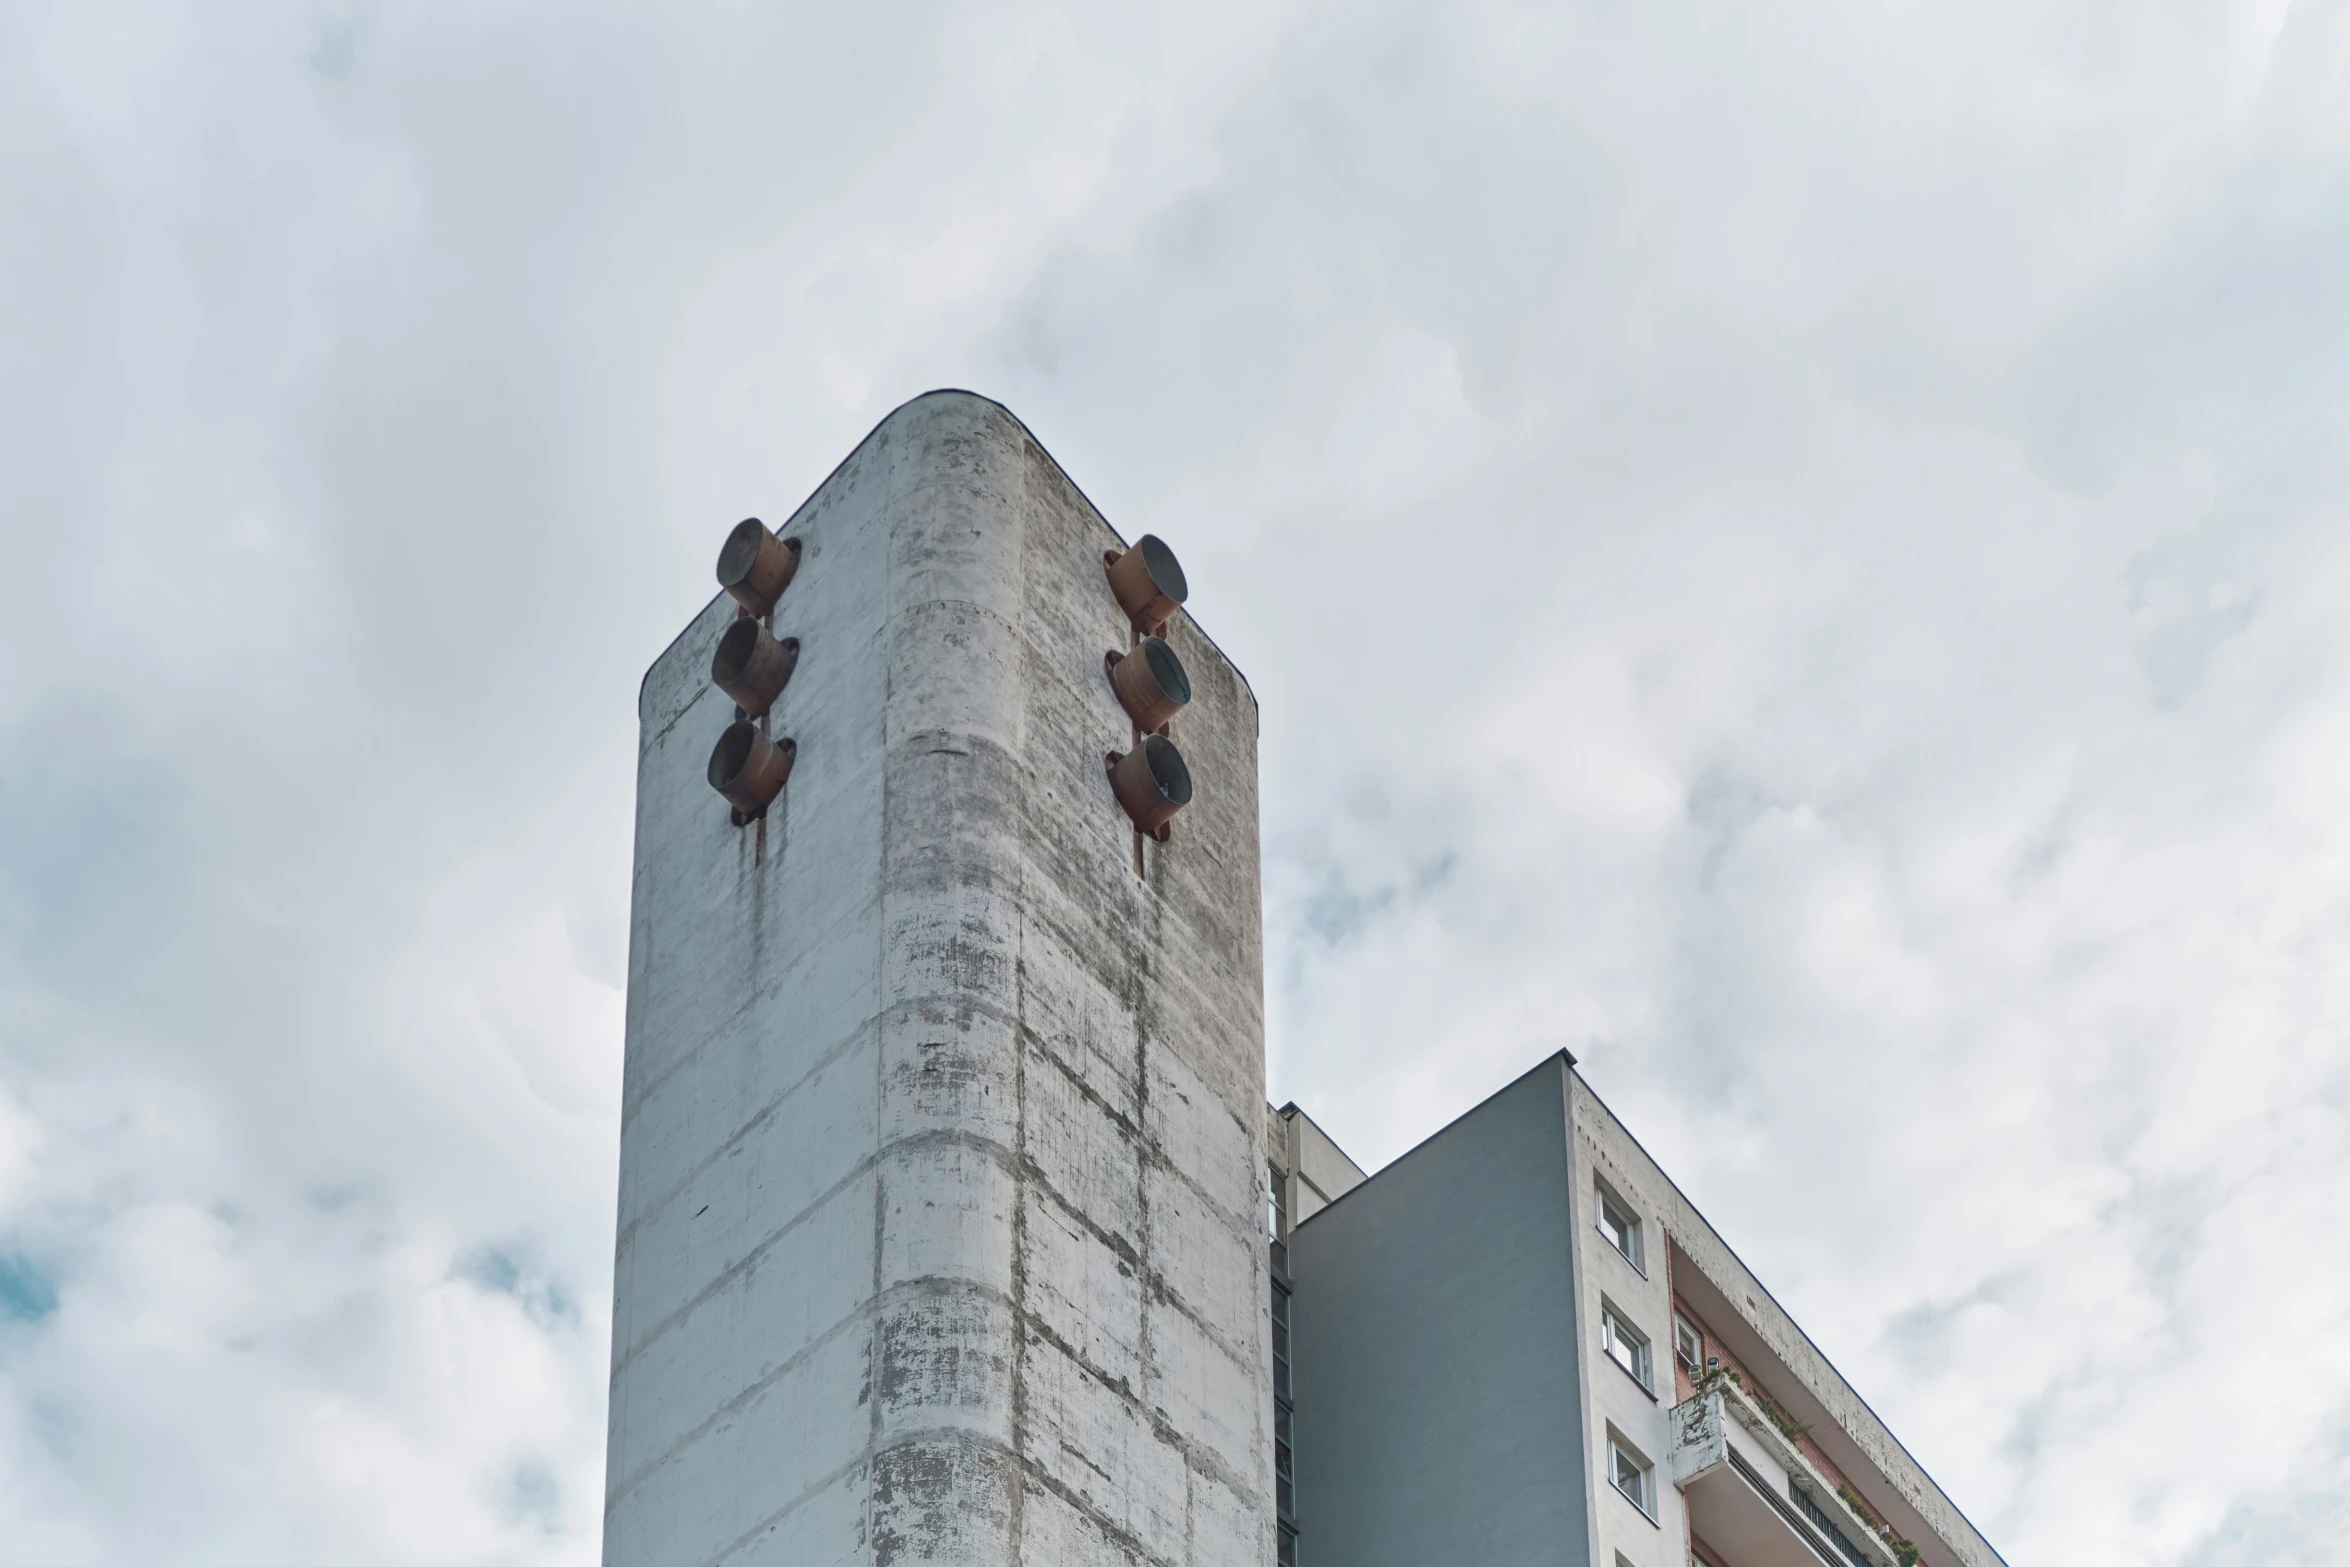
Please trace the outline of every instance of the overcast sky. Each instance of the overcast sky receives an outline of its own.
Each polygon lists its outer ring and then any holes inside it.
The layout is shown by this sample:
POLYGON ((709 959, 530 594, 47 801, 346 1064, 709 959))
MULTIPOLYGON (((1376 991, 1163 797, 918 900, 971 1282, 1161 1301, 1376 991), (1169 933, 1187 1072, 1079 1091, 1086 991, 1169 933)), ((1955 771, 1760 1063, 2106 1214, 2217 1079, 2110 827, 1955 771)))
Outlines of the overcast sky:
POLYGON ((716 544, 740 515, 785 516, 893 405, 944 384, 1006 402, 1128 536, 1156 530, 1183 555, 1198 619, 1250 674, 1264 709, 1270 1086, 1376 1166, 1560 1046, 2015 1567, 2293 1567, 2350 1562, 2350 7, 2341 0, 1884 0, 1039 4, 0 4, 0 1561, 8 1565, 594 1564, 598 1553, 636 678, 710 593, 716 544))

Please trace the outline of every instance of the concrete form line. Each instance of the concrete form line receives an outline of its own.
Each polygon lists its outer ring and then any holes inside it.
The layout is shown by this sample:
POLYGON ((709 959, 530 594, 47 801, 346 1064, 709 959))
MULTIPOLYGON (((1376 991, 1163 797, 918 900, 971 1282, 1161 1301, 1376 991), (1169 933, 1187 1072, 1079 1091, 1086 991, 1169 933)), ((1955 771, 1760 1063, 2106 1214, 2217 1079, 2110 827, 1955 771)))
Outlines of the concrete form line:
MULTIPOLYGON (((1133 1138, 1146 1164, 1158 1168, 1198 1195, 1228 1231, 1251 1245, 1260 1238, 1249 1221, 1235 1219, 1219 1198, 1167 1156, 1160 1142, 1091 1087, 1045 1039, 1023 1021, 1013 1019, 1020 1043, 1033 1045, 1084 1099, 1091 1101, 1133 1138)), ((1249 1129, 1235 1121, 1244 1136, 1249 1129)), ((1138 1103, 1144 1100, 1138 1089, 1138 1103)))
MULTIPOLYGON (((653 1094, 702 1056, 727 1030, 729 1026, 785 988, 796 971, 796 965, 772 985, 754 992, 733 1010, 711 1022, 701 1039, 643 1082, 632 1086, 624 1082, 622 1126, 624 1133, 653 1094)), ((824 929, 829 930, 849 921, 869 905, 863 902, 824 929)), ((883 1013, 875 1011, 848 1032, 851 1039, 883 1013)), ((868 902, 876 906, 881 900, 877 897, 868 902)))
POLYGON ((717 1553, 704 1559, 697 1567, 716 1567, 751 1544, 757 1537, 778 1525, 809 1501, 871 1461, 873 1451, 869 1450, 808 1485, 790 1501, 720 1548, 717 1553))
POLYGON ((1009 1460, 1018 1477, 1029 1479, 1067 1503, 1112 1540, 1154 1567, 1180 1567, 1173 1559, 1157 1554, 1060 1481, 1042 1471, 1015 1448, 963 1428, 939 1427, 916 1431, 871 1448, 812 1483, 782 1507, 764 1517, 694 1567, 719 1567, 824 1491, 861 1468, 869 1470, 889 1453, 908 1447, 948 1442, 994 1452, 1009 1460))
MULTIPOLYGON (((1252 1244, 1258 1237, 1250 1221, 1236 1220, 1220 1199, 1166 1155, 1160 1142, 1093 1089, 1044 1037, 1020 1020, 1014 1020, 1021 1042, 1033 1044, 1080 1095, 1096 1105, 1133 1138, 1147 1162, 1169 1174, 1200 1197, 1229 1231, 1252 1244)), ((1137 1104, 1147 1103, 1147 1085, 1138 1081, 1137 1104)), ((1246 1138, 1249 1129, 1235 1117, 1234 1124, 1246 1138)), ((1148 1068, 1138 1063, 1138 1073, 1146 1072, 1148 1068)))
POLYGON ((868 1155, 797 1213, 715 1277, 698 1292, 660 1318, 628 1347, 624 1356, 616 1352, 612 1376, 615 1389, 621 1373, 673 1327, 756 1265, 767 1253, 875 1167, 879 1155, 868 1155))
MULTIPOLYGON (((759 1127, 772 1119, 784 1103, 871 1036, 871 1042, 879 1048, 879 1030, 888 1024, 893 1016, 928 1004, 939 998, 927 997, 893 1003, 860 1023, 800 1076, 771 1099, 666 1191, 644 1205, 639 1214, 621 1227, 617 1241, 624 1246, 632 1234, 759 1127)), ((965 1009, 1016 1029, 1018 1021, 995 1006, 961 1003, 965 1009)))
MULTIPOLYGON (((1003 1304, 1016 1323, 1021 1319, 1018 1305, 994 1286, 956 1276, 933 1274, 901 1280, 863 1302, 676 1439, 661 1454, 645 1462, 616 1487, 608 1490, 605 1508, 606 1518, 627 1494, 721 1423, 750 1405, 761 1393, 799 1368, 830 1343, 858 1324, 875 1325, 887 1311, 908 1297, 930 1293, 945 1285, 1003 1304)), ((880 1403, 875 1399, 876 1421, 880 1403)))
POLYGON ((1142 1392, 1129 1387, 1123 1377, 1113 1377, 1036 1315, 1015 1308, 1015 1322, 1040 1340, 1052 1346, 1083 1373, 1127 1403, 1163 1443, 1181 1453, 1191 1466, 1214 1477, 1244 1496, 1248 1489, 1245 1480, 1212 1450, 1194 1441, 1150 1405, 1142 1392))
POLYGON ((868 1301, 841 1318, 763 1376, 755 1380, 670 1444, 663 1452, 647 1460, 617 1485, 608 1486, 604 1512, 607 1522, 622 1501, 648 1477, 671 1462, 724 1420, 740 1412, 773 1384, 792 1373, 871 1312, 876 1302, 868 1301))
POLYGON ((771 1120, 784 1103, 857 1046, 878 1019, 879 1013, 857 1026, 797 1078, 765 1104, 711 1152, 662 1193, 644 1204, 637 1216, 621 1226, 616 1243, 624 1246, 639 1228, 649 1221, 758 1127, 771 1120))
MULTIPOLYGON (((1130 1262, 1158 1298, 1192 1322, 1237 1364, 1245 1369, 1249 1361, 1226 1338, 1224 1332, 1172 1287, 1163 1274, 1148 1263, 1142 1251, 1131 1242, 1100 1225, 1057 1188, 1042 1168, 1022 1154, 1018 1173, 1033 1178, 1035 1185, 1057 1208, 1123 1260, 1130 1262)), ((1213 1207, 1214 1199, 1162 1155, 1154 1161, 1213 1207)), ((1138 1135, 1137 1140, 1149 1155, 1153 1147, 1138 1135)), ((1055 1060, 1056 1069, 1069 1076, 1069 1067, 1055 1060)), ((1073 1085, 1090 1095, 1090 1091, 1072 1077, 1073 1085)))
MULTIPOLYGON (((1015 1451, 1009 1455, 1022 1474, 1059 1499, 1095 1525, 1108 1538, 1132 1551, 1135 1556, 1158 1567, 1179 1567, 1172 1558, 1159 1555, 1060 1480, 1045 1472, 1024 1454, 1015 1451)), ((1183 1520, 1185 1538, 1188 1543, 1191 1521, 1188 1517, 1183 1520)), ((1187 1486, 1186 1507, 1188 1512, 1189 1498, 1187 1486)))
POLYGON ((1228 1342, 1223 1332, 1169 1283, 1133 1243, 1105 1228, 1071 1202, 1031 1160, 1026 1162, 1019 1173, 1032 1179, 1035 1186, 1062 1213, 1136 1270, 1138 1278, 1148 1287, 1152 1295, 1199 1328, 1228 1358, 1246 1371, 1249 1361, 1228 1342))
POLYGON ((634 1362, 646 1348, 701 1306, 755 1267, 774 1247, 809 1220, 815 1213, 892 1155, 906 1148, 959 1146, 982 1153, 1009 1170, 1010 1152, 992 1140, 956 1131, 931 1131, 898 1138, 863 1158, 832 1185, 711 1280, 696 1294, 660 1318, 630 1345, 624 1358, 616 1358, 613 1373, 615 1384, 622 1368, 634 1362))
MULTIPOLYGON (((1016 890, 1019 913, 1014 946, 1012 976, 1014 1013, 1011 1035, 1014 1092, 1013 1121, 1014 1146, 1011 1281, 1014 1329, 1009 1380, 1010 1428, 1017 1442, 1028 1415, 1027 1358, 1020 1335, 1026 1314, 1029 1219, 1025 1171, 1033 1165, 1028 1152, 1028 1053, 1024 1045, 1027 993, 1030 888, 1028 859, 1021 857, 1016 890)), ((1015 1562, 1027 1556, 1026 1486, 1017 1486, 1011 1500, 1011 1549, 1015 1562)))

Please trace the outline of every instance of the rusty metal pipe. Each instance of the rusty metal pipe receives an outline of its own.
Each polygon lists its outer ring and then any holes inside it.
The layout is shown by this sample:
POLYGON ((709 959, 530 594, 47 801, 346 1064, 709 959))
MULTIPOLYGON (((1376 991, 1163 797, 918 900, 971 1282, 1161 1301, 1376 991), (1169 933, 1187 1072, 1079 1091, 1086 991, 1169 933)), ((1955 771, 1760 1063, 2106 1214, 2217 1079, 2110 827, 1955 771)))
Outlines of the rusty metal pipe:
POLYGON ((1157 637, 1144 637, 1132 654, 1107 653, 1106 658, 1110 681, 1116 694, 1138 730, 1147 733, 1161 729, 1191 698, 1190 684, 1182 664, 1168 644, 1157 637))
POLYGON ((1192 799, 1192 780, 1184 760, 1172 741, 1157 735, 1146 735, 1138 748, 1125 754, 1109 753, 1105 762, 1114 794, 1139 831, 1165 839, 1169 820, 1192 799))
POLYGON ((1148 633, 1164 625, 1187 598, 1187 580, 1171 549, 1155 535, 1145 534, 1130 550, 1104 552, 1108 579, 1119 604, 1135 627, 1148 633))
POLYGON ((721 551, 717 566, 717 579, 722 588, 754 616, 766 614, 789 585, 798 568, 802 547, 800 539, 780 539, 756 517, 745 519, 731 531, 721 551))
POLYGON ((796 743, 788 738, 771 741, 751 720, 737 720, 722 734, 710 757, 707 776, 711 786, 747 818, 761 815, 782 789, 791 772, 796 755, 796 743))
POLYGON ((757 618, 739 617, 722 633, 715 648, 711 668, 712 682, 733 699, 745 716, 756 717, 767 712, 792 675, 799 652, 798 638, 776 639, 757 618))

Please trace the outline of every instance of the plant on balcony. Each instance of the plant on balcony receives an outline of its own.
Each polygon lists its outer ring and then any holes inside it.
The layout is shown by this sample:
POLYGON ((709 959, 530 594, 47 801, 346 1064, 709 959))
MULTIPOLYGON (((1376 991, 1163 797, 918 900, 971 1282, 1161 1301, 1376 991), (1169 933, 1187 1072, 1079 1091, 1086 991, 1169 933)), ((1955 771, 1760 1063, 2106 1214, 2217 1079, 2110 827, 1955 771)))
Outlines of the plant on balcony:
POLYGON ((1919 1547, 1899 1534, 1846 1483, 1838 1483, 1837 1493, 1851 1511, 1871 1528, 1894 1554, 1901 1567, 1914 1567, 1920 1556, 1919 1547))
MULTIPOLYGON (((1704 1395, 1725 1381, 1737 1386, 1793 1444, 1812 1429, 1811 1423, 1798 1421, 1770 1395, 1748 1385, 1737 1370, 1716 1364, 1693 1380, 1694 1397, 1704 1395)), ((1839 1481, 1835 1487, 1837 1495, 1860 1521, 1874 1532, 1895 1557, 1900 1567, 1916 1567, 1922 1553, 1914 1543, 1898 1534, 1849 1484, 1839 1481)))
POLYGON ((1724 1380, 1739 1387, 1792 1444, 1813 1429, 1810 1423, 1797 1420, 1775 1400, 1758 1388, 1747 1385, 1737 1370, 1719 1365, 1710 1368, 1693 1382, 1694 1395, 1701 1396, 1724 1380))
POLYGON ((1792 1445, 1812 1429, 1811 1423, 1796 1420, 1782 1405, 1758 1388, 1748 1388, 1747 1392, 1757 1405, 1789 1441, 1792 1445))

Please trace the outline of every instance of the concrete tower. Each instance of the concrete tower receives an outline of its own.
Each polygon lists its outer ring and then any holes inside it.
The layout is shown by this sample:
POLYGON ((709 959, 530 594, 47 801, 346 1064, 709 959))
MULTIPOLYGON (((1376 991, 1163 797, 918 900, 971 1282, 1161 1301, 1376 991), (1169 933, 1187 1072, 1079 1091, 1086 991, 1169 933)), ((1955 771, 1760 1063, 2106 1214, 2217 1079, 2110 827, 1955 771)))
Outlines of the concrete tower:
POLYGON ((1171 728, 1197 789, 1164 843, 1140 836, 1114 796, 1104 759, 1139 742, 1104 665, 1137 636, 1104 573, 1121 540, 1016 419, 983 398, 942 391, 900 407, 777 532, 798 551, 796 573, 766 617, 721 594, 652 666, 642 692, 604 1562, 610 1567, 783 1567, 1147 1563, 1234 1567, 1270 1560, 1274 1527, 1260 1127, 1264 1113, 1255 701, 1240 675, 1180 613, 1165 632, 1193 691, 1171 728), (737 704, 712 684, 713 648, 744 617, 798 653, 758 730, 796 743, 787 783, 756 820, 729 809, 706 774, 737 704))

